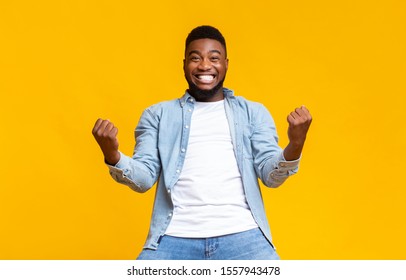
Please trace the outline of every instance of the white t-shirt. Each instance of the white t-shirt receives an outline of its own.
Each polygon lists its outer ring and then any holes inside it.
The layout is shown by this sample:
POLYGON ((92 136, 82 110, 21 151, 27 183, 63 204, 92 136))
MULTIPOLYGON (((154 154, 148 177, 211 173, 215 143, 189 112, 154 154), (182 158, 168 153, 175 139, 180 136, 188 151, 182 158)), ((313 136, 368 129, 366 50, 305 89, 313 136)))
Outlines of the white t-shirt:
POLYGON ((196 102, 192 116, 189 140, 184 163, 180 176, 172 192, 172 198, 174 205, 173 217, 165 234, 180 237, 198 238, 211 237, 240 232, 258 227, 253 217, 246 201, 241 177, 233 149, 232 140, 224 106, 224 100, 216 102, 196 102))

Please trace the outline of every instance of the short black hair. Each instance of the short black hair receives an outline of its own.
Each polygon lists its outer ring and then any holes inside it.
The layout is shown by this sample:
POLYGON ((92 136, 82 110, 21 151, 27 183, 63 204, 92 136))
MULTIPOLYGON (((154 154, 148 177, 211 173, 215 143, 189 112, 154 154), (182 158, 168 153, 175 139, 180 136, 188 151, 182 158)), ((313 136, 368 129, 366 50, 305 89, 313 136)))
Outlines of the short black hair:
POLYGON ((195 28, 189 33, 186 39, 185 50, 186 50, 188 46, 192 41, 200 39, 212 39, 216 40, 222 44, 225 50, 225 55, 227 55, 227 52, 225 39, 221 33, 217 28, 210 26, 206 25, 202 25, 195 28))

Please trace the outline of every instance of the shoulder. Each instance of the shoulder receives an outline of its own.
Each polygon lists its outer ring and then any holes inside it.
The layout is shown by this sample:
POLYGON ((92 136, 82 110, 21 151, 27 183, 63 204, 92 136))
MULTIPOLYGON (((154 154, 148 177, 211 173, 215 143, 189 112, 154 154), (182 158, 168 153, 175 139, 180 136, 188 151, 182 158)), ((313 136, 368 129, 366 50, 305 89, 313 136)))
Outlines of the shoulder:
POLYGON ((144 110, 144 114, 147 113, 152 115, 159 116, 166 113, 167 112, 172 112, 180 108, 180 100, 178 99, 174 99, 172 100, 164 101, 151 105, 144 110))
POLYGON ((151 105, 144 110, 148 110, 154 112, 162 110, 167 110, 165 109, 171 108, 177 106, 179 106, 180 101, 178 100, 180 99, 174 99, 172 100, 162 101, 158 103, 151 105))
POLYGON ((231 98, 230 96, 230 101, 235 105, 234 108, 235 110, 239 111, 240 114, 247 115, 247 116, 251 121, 270 117, 271 115, 267 108, 266 109, 265 105, 259 102, 246 99, 245 97, 239 96, 232 96, 231 98))
POLYGON ((239 105, 250 110, 258 110, 265 107, 262 103, 255 101, 249 100, 244 97, 240 96, 234 96, 234 98, 238 104, 239 105))
POLYGON ((224 88, 224 92, 227 99, 229 99, 231 103, 235 104, 238 108, 252 112, 254 112, 260 110, 267 110, 263 104, 262 103, 246 99, 245 97, 237 95, 235 95, 233 90, 226 88, 224 88))

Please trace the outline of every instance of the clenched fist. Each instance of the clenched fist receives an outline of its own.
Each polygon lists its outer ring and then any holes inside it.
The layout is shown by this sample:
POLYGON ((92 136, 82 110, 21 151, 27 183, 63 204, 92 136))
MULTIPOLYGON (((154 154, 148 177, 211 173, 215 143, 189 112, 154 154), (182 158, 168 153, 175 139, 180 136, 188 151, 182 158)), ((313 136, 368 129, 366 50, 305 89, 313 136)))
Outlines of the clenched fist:
POLYGON ((103 120, 99 118, 96 122, 93 128, 92 133, 100 147, 104 155, 105 160, 107 164, 114 165, 120 160, 120 154, 118 150, 119 144, 117 138, 118 129, 108 120, 103 120))
POLYGON ((305 106, 300 106, 302 107, 296 109, 288 115, 287 120, 289 124, 288 131, 289 143, 284 152, 284 156, 286 160, 294 160, 299 158, 305 142, 307 133, 309 128, 312 121, 312 118, 309 111, 305 106))

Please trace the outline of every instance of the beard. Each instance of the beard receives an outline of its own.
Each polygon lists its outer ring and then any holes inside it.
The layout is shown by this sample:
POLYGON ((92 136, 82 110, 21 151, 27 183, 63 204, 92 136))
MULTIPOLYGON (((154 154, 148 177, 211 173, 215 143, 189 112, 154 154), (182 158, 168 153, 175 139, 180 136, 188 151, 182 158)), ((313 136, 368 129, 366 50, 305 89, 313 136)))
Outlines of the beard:
POLYGON ((187 80, 189 87, 188 91, 190 95, 191 95, 198 101, 202 101, 204 102, 208 100, 212 97, 223 87, 223 82, 224 84, 225 76, 216 86, 209 90, 203 90, 199 88, 193 83, 191 81, 187 80))

